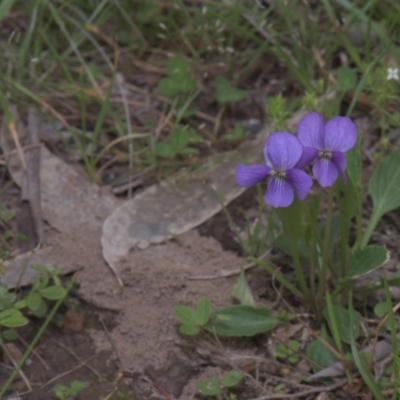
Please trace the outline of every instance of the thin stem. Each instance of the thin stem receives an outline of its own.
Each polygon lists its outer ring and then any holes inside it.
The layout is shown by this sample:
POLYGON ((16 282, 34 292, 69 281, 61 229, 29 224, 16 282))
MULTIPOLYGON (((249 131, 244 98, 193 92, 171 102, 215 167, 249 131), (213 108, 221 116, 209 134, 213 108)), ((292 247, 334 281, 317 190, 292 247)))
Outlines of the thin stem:
POLYGON ((321 306, 323 305, 324 295, 326 288, 327 275, 330 238, 332 218, 333 208, 333 193, 334 195, 333 187, 330 187, 328 191, 328 204, 324 238, 322 252, 322 266, 320 279, 319 286, 319 305, 321 306))
POLYGON ((304 297, 306 301, 310 306, 311 304, 311 300, 310 296, 311 296, 309 287, 307 285, 301 265, 300 260, 298 248, 298 241, 292 240, 294 239, 289 238, 290 248, 291 253, 295 269, 296 280, 297 280, 300 285, 301 290, 304 294, 304 297))
POLYGON ((66 289, 66 293, 63 297, 58 300, 42 325, 34 338, 25 352, 23 356, 20 360, 17 366, 13 371, 9 377, 7 381, 1 389, 0 394, 0 399, 2 399, 9 386, 15 378, 19 371, 21 367, 26 361, 32 352, 37 343, 41 337, 57 311, 65 297, 70 290, 73 286, 75 282, 75 278, 72 278, 66 289))
POLYGON ((289 282, 279 270, 271 264, 260 260, 255 258, 250 258, 250 260, 259 265, 264 269, 274 278, 293 294, 301 300, 304 300, 304 296, 293 284, 289 282))

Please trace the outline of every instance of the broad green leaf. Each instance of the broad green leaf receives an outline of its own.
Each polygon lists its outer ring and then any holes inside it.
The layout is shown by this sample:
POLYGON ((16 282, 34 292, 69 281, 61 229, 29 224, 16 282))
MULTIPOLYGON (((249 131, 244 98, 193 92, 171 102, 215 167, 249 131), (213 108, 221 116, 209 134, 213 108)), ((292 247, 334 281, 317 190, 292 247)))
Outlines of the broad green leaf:
POLYGON ((336 90, 346 92, 351 90, 354 89, 357 83, 357 75, 354 69, 347 67, 340 67, 336 70, 337 82, 336 90))
POLYGON ((179 331, 183 334, 191 336, 197 335, 200 331, 199 327, 193 324, 183 324, 179 327, 179 331))
POLYGON ((33 292, 29 293, 26 299, 26 304, 29 309, 34 310, 38 309, 42 301, 42 297, 36 292, 33 292))
POLYGON ((197 324, 197 319, 196 312, 192 309, 186 306, 182 305, 178 305, 174 307, 174 313, 176 317, 182 324, 195 325, 197 324))
POLYGON ((218 103, 222 104, 226 104, 230 102, 237 102, 242 100, 247 97, 247 91, 233 88, 228 80, 222 77, 216 77, 214 84, 215 84, 216 96, 218 103))
MULTIPOLYGON (((351 330, 355 339, 355 340, 359 337, 360 331, 361 314, 355 310, 352 311, 352 315, 349 315, 351 311, 347 309, 340 305, 333 305, 333 318, 335 318, 336 324, 338 329, 338 333, 341 341, 350 344, 351 336, 351 330), (351 321, 353 322, 353 326, 351 326, 351 321)), ((330 320, 328 314, 327 308, 325 308, 323 312, 325 318, 330 325, 330 320)))
POLYGON ((231 295, 241 303, 239 304, 245 305, 254 306, 254 300, 249 286, 245 277, 244 271, 242 270, 238 278, 237 282, 233 285, 231 295))
POLYGON ((384 265, 390 258, 390 254, 386 247, 382 245, 371 245, 358 250, 351 254, 349 263, 349 267, 345 275, 344 279, 354 279, 362 276, 367 274, 372 271, 384 265))
MULTIPOLYGON (((311 368, 315 373, 334 364, 339 360, 323 343, 318 340, 314 340, 307 346, 306 351, 307 357, 314 363, 310 363, 311 368)), ((334 340, 326 335, 322 335, 323 339, 328 343, 334 348, 335 347, 334 340)))
POLYGON ((271 330, 281 323, 280 319, 272 315, 268 309, 261 307, 260 308, 243 305, 239 305, 221 309, 214 312, 209 323, 204 327, 210 331, 215 331, 218 335, 225 336, 239 337, 246 336, 251 336, 271 330))
POLYGON ((212 309, 210 301, 208 298, 202 298, 202 300, 201 298, 197 304, 196 313, 197 326, 198 325, 202 326, 204 325, 208 322, 212 312, 212 309))
POLYGON ((216 378, 212 378, 197 383, 196 386, 200 393, 207 396, 216 396, 220 394, 221 393, 221 389, 218 381, 216 378))
POLYGON ((381 217, 386 213, 399 207, 400 207, 400 152, 398 149, 379 164, 373 173, 368 186, 368 192, 372 198, 373 202, 373 209, 368 226, 363 239, 363 247, 367 244, 373 232, 381 217))
POLYGON ((243 377, 243 374, 239 371, 228 371, 224 376, 222 380, 222 386, 226 388, 235 386, 242 381, 243 377))
POLYGON ((57 300, 63 298, 67 293, 65 288, 61 286, 49 286, 45 288, 40 290, 39 291, 40 295, 44 298, 51 300, 57 300))
POLYGON ((154 149, 157 156, 168 158, 173 158, 177 155, 175 150, 169 143, 163 142, 157 142, 154 149))

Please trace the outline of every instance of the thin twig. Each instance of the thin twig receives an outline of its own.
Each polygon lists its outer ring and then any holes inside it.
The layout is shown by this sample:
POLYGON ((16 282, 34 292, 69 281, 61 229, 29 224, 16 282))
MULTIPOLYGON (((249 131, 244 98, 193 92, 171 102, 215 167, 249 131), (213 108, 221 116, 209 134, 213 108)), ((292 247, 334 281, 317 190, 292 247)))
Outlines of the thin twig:
MULTIPOLYGON (((0 344, 0 345, 3 350, 3 351, 7 356, 14 366, 14 368, 18 368, 18 364, 14 359, 6 347, 1 341, 0 344)), ((19 367, 18 372, 30 392, 32 391, 32 388, 29 381, 22 370, 22 368, 20 368, 19 367)))
MULTIPOLYGON (((45 369, 50 370, 50 368, 48 364, 46 362, 38 353, 34 348, 32 351, 32 353, 39 361, 44 367, 45 369)), ((18 339, 22 342, 26 349, 27 348, 29 347, 29 344, 25 341, 23 337, 17 333, 18 335, 18 339)))
POLYGON ((341 387, 347 382, 346 380, 342 380, 342 381, 336 383, 329 386, 321 386, 317 387, 301 392, 290 394, 271 394, 255 398, 249 399, 250 400, 259 400, 282 399, 294 399, 307 396, 315 393, 328 392, 332 391, 341 387))
MULTIPOLYGON (((81 359, 72 351, 69 349, 63 344, 52 338, 52 341, 62 348, 79 362, 82 363, 81 359)), ((96 375, 100 381, 100 382, 104 382, 104 378, 100 375, 101 374, 94 369, 94 368, 89 365, 85 365, 88 369, 96 375)))
POLYGON ((107 144, 101 151, 97 156, 97 160, 98 160, 114 146, 117 144, 126 140, 127 140, 150 137, 148 133, 141 133, 139 134, 132 134, 120 137, 107 144))
POLYGON ((42 389, 46 387, 55 381, 67 375, 68 375, 76 370, 82 368, 80 367, 86 366, 87 362, 98 356, 95 354, 79 364, 73 368, 58 375, 53 378, 40 387, 40 389, 42 389))
POLYGON ((99 320, 110 342, 113 349, 113 351, 116 357, 120 368, 121 368, 122 365, 120 356, 119 355, 118 351, 113 339, 112 338, 100 314, 99 316, 99 320))

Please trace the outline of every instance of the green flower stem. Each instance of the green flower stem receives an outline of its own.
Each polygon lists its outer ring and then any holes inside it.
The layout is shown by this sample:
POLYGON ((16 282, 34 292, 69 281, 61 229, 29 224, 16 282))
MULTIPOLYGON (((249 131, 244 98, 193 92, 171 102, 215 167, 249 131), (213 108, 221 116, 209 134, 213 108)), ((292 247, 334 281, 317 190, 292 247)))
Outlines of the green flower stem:
POLYGON ((278 216, 282 223, 283 230, 289 242, 290 248, 295 270, 296 279, 299 284, 305 300, 311 306, 311 295, 309 287, 307 285, 301 265, 300 260, 298 246, 300 239, 304 237, 305 229, 303 222, 303 213, 301 203, 299 200, 295 199, 291 205, 285 208, 277 208, 276 211, 278 216))
MULTIPOLYGON (((316 292, 316 287, 315 283, 316 272, 315 274, 316 268, 316 245, 315 240, 312 240, 312 243, 310 243, 310 254, 309 252, 310 258, 309 257, 310 265, 310 276, 309 274, 310 280, 309 279, 310 285, 310 290, 313 302, 316 306, 316 299, 317 301, 316 292)), ((317 312, 318 313, 317 307, 313 307, 317 312)))
POLYGON ((310 289, 307 285, 301 265, 298 248, 298 241, 289 238, 290 249, 295 269, 296 279, 300 286, 302 292, 307 303, 310 305, 313 303, 311 297, 310 289))
POLYGON ((310 208, 304 201, 303 203, 303 211, 305 215, 307 222, 307 223, 311 230, 311 232, 316 243, 321 250, 322 252, 323 247, 323 243, 321 238, 317 224, 312 215, 311 216, 310 208))
POLYGON ((325 227, 325 232, 322 250, 322 266, 319 285, 319 303, 321 307, 324 302, 324 296, 326 287, 328 264, 329 251, 330 237, 331 227, 333 208, 333 198, 334 190, 331 186, 328 191, 328 202, 327 215, 325 227))
POLYGON ((66 289, 65 297, 64 296, 58 300, 37 333, 22 357, 17 366, 13 371, 9 377, 7 381, 1 389, 0 394, 0 399, 2 399, 9 386, 15 378, 24 363, 31 354, 34 348, 41 337, 57 311, 62 303, 62 302, 67 294, 71 289, 75 283, 75 278, 72 278, 66 289))

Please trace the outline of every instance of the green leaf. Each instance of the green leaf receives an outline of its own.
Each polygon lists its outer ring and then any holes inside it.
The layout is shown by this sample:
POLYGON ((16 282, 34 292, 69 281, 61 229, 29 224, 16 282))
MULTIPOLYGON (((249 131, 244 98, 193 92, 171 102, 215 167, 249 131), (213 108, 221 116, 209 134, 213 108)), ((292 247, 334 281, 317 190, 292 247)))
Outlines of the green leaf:
POLYGON ((242 270, 238 278, 237 282, 233 285, 231 295, 241 303, 239 304, 245 305, 254 306, 254 300, 252 294, 245 277, 244 271, 242 270))
POLYGON ((14 302, 17 296, 13 293, 9 293, 7 285, 3 284, 0 284, 0 310, 11 306, 14 302))
POLYGON ((189 142, 192 144, 197 144, 202 142, 203 140, 202 136, 192 127, 187 128, 187 130, 189 138, 189 142))
POLYGON ((37 309, 33 310, 33 314, 37 317, 41 318, 45 316, 48 310, 48 308, 45 301, 44 302, 42 298, 42 301, 40 305, 37 309))
POLYGON ((296 353, 299 349, 301 345, 297 340, 290 340, 288 344, 287 345, 281 344, 276 347, 276 354, 278 358, 282 358, 283 359, 287 358, 290 363, 294 363, 298 361, 299 357, 297 353, 296 353))
POLYGON ((163 142, 157 142, 155 146, 155 154, 158 156, 166 158, 173 158, 177 155, 175 150, 169 143, 163 142))
POLYGON ((63 298, 67 293, 65 288, 61 286, 49 286, 45 288, 40 290, 39 291, 40 295, 44 298, 51 300, 57 300, 63 298))
POLYGON ((260 308, 243 305, 239 305, 221 309, 214 312, 209 323, 204 327, 210 331, 215 331, 218 335, 225 336, 239 337, 244 336, 251 336, 271 330, 281 323, 280 319, 272 315, 268 309, 261 307, 260 308))
POLYGON ((200 331, 200 329, 197 325, 191 324, 182 324, 179 329, 179 331, 183 334, 191 336, 197 335, 200 331))
POLYGON ((32 292, 30 293, 29 293, 26 299, 26 303, 27 307, 33 311, 34 310, 38 309, 42 301, 42 297, 36 292, 32 292))
POLYGON ((397 150, 379 164, 373 173, 368 185, 368 192, 372 198, 373 202, 373 209, 368 226, 363 239, 363 247, 367 244, 377 224, 382 216, 386 213, 399 207, 400 207, 400 151, 397 150))
POLYGON ((228 80, 222 77, 217 77, 214 82, 216 93, 216 98, 219 104, 223 104, 241 101, 247 97, 247 91, 233 88, 228 80))
POLYGON ((0 326, 4 326, 10 328, 20 327, 26 324, 28 321, 21 313, 20 311, 13 309, 9 309, 1 312, 0 313, 0 326))
POLYGON ((182 149, 186 147, 189 142, 189 135, 188 133, 183 126, 179 126, 170 131, 168 138, 173 148, 178 152, 182 149))
POLYGON ((178 305, 174 307, 174 313, 176 317, 181 323, 191 325, 196 325, 197 323, 197 319, 196 312, 192 309, 186 306, 182 305, 178 305))
POLYGON ((227 388, 235 386, 242 381, 243 377, 243 374, 239 371, 228 371, 224 376, 221 383, 223 387, 227 388))
POLYGON ((70 385, 69 391, 69 395, 71 396, 75 396, 84 389, 86 388, 86 384, 85 383, 78 380, 74 380, 70 385))
POLYGON ((350 90, 354 89, 357 83, 357 75, 354 69, 352 69, 348 67, 339 67, 336 71, 337 81, 337 85, 336 90, 344 92, 350 91, 350 90))
MULTIPOLYGON (((311 367, 314 372, 317 372, 334 364, 339 360, 325 345, 318 340, 314 340, 307 346, 306 351, 307 357, 314 363, 310 363, 311 367)), ((326 335, 322 335, 322 338, 327 342, 335 349, 334 339, 326 335)))
POLYGON ((181 89, 180 85, 173 79, 172 78, 164 77, 159 80, 157 88, 158 92, 166 96, 170 96, 171 97, 175 96, 180 93, 181 89))
POLYGON ((195 88, 196 83, 194 79, 190 76, 189 68, 187 63, 184 58, 178 57, 173 57, 168 60, 167 65, 167 70, 170 76, 160 79, 158 86, 158 91, 162 94, 169 96, 174 96, 180 93, 187 93, 191 91, 195 88))
POLYGON ((221 388, 220 388, 218 380, 216 378, 212 378, 197 383, 196 386, 200 393, 204 395, 211 396, 216 396, 220 394, 221 392, 221 388))
POLYGON ((188 65, 185 59, 181 57, 173 57, 169 59, 167 63, 166 68, 170 76, 177 78, 179 78, 188 74, 188 65))
MULTIPOLYGON (((338 333, 341 341, 350 344, 351 338, 351 334, 350 332, 351 330, 356 341, 360 334, 360 329, 361 315, 358 311, 354 310, 352 312, 340 305, 333 305, 333 318, 335 319, 337 328, 338 328, 338 333)), ((331 327, 331 322, 329 318, 327 308, 325 308, 323 312, 325 318, 331 327)))
POLYGON ((375 314, 378 318, 382 318, 388 313, 390 305, 389 305, 387 301, 383 301, 378 303, 374 306, 374 312, 375 314))
POLYGON ((12 306, 16 309, 21 309, 26 307, 26 299, 22 299, 18 301, 12 306))
POLYGON ((358 250, 351 254, 349 263, 349 267, 346 272, 344 279, 355 279, 367 274, 372 271, 384 265, 390 258, 390 254, 386 247, 382 245, 371 245, 358 250))
POLYGON ((179 152, 179 154, 186 155, 196 155, 200 154, 199 150, 195 148, 189 147, 188 147, 181 149, 179 152))
POLYGON ((209 321, 212 311, 212 309, 210 301, 208 298, 203 298, 201 299, 200 299, 197 305, 196 311, 196 315, 197 325, 203 326, 204 325, 209 321))
POLYGON ((16 331, 12 329, 7 329, 2 331, 2 336, 5 340, 10 341, 16 340, 18 337, 18 335, 16 331))

